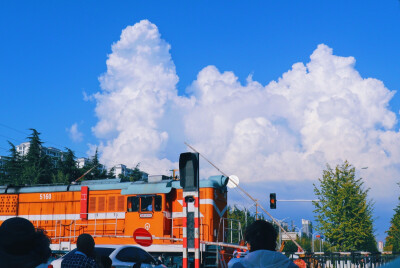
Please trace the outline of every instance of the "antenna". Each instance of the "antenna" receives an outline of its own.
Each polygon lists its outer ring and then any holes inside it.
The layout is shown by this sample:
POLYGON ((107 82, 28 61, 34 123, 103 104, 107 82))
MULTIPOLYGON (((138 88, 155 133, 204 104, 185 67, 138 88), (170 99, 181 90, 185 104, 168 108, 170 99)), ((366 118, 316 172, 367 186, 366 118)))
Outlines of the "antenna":
POLYGON ((74 181, 75 182, 77 182, 78 181, 90 172, 99 165, 100 165, 100 163, 94 166, 90 169, 84 173, 84 174, 74 181))
POLYGON ((256 207, 260 207, 273 221, 281 230, 285 234, 291 239, 296 246, 304 252, 304 251, 300 245, 289 235, 288 235, 286 231, 276 219, 265 209, 259 204, 257 199, 254 198, 241 187, 234 180, 234 179, 231 180, 229 176, 218 168, 218 167, 209 160, 202 154, 199 152, 193 147, 186 142, 183 143, 195 152, 200 154, 199 155, 215 168, 224 176, 229 178, 229 182, 230 182, 234 185, 240 190, 255 203, 256 207))

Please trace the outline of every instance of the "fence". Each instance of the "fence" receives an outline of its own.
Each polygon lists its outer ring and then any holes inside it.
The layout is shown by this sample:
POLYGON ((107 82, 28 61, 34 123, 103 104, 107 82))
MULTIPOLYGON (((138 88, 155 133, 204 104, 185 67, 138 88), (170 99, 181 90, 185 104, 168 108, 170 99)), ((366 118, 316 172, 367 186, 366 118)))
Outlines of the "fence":
POLYGON ((297 255, 295 254, 290 254, 289 257, 294 261, 301 259, 303 264, 307 267, 314 268, 372 268, 379 267, 392 261, 396 258, 400 256, 400 252, 394 252, 387 254, 383 254, 379 252, 375 253, 363 252, 343 252, 339 253, 316 253, 309 253, 297 255))

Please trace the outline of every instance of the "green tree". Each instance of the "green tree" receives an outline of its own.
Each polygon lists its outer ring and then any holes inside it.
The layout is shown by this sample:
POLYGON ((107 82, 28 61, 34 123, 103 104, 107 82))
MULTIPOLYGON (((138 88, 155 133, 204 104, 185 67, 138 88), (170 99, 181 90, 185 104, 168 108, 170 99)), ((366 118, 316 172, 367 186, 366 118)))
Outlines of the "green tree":
POLYGON ((107 174, 107 178, 115 178, 115 167, 112 167, 107 174))
POLYGON ((5 157, 4 156, 0 156, 0 185, 7 184, 3 182, 6 180, 5 164, 4 166, 5 157))
MULTIPOLYGON (((296 245, 293 241, 285 241, 285 243, 284 247, 283 252, 287 253, 291 253, 296 252, 298 251, 298 247, 296 245)), ((297 239, 296 238, 296 242, 300 244, 302 243, 297 239)))
POLYGON ((23 164, 22 179, 22 183, 29 184, 41 184, 50 183, 52 180, 52 174, 54 171, 54 166, 51 161, 51 160, 42 150, 42 142, 40 139, 40 133, 35 129, 30 129, 32 132, 31 136, 28 137, 30 145, 27 155, 23 159, 23 164))
MULTIPOLYGON (((230 207, 232 206, 228 206, 227 213, 227 219, 231 219, 231 222, 226 222, 224 223, 224 227, 230 229, 230 227, 232 230, 232 243, 239 243, 239 236, 242 240, 245 233, 247 226, 254 222, 256 220, 256 216, 255 214, 251 214, 248 210, 244 209, 241 209, 236 206, 230 207), (238 232, 240 232, 240 237, 238 233, 238 232), (232 225, 232 229, 231 227, 231 223, 232 225)), ((231 242, 231 233, 228 229, 227 234, 227 242, 231 242)), ((264 219, 263 215, 259 215, 258 219, 264 219)))
POLYGON ((60 164, 60 168, 64 174, 68 175, 70 181, 76 180, 81 174, 77 168, 76 159, 75 153, 70 149, 69 148, 65 148, 67 152, 64 152, 62 161, 60 164))
POLYGON ((61 171, 62 170, 56 170, 58 171, 54 174, 52 174, 52 183, 55 184, 69 184, 70 181, 71 183, 71 179, 70 174, 67 174, 61 171))
POLYGON ((93 169, 82 179, 87 180, 103 179, 107 178, 107 172, 105 166, 100 163, 98 154, 98 150, 97 147, 94 155, 88 163, 83 169, 82 172, 83 170, 82 174, 87 171, 91 169, 93 169))
POLYGON ((140 167, 140 163, 138 163, 133 170, 133 171, 129 179, 131 181, 137 181, 142 179, 143 173, 139 168, 140 167))
POLYGON ((398 204, 396 208, 394 210, 395 212, 390 222, 391 224, 389 230, 385 233, 387 233, 385 248, 387 250, 398 252, 400 251, 400 204, 398 204))
POLYGON ((312 252, 312 239, 309 237, 305 235, 302 235, 300 239, 297 240, 298 242, 301 246, 305 252, 312 252))
POLYGON ((348 251, 363 250, 372 252, 377 251, 376 243, 374 235, 372 213, 373 207, 371 202, 367 197, 369 189, 364 189, 362 179, 355 177, 355 168, 346 161, 341 165, 337 165, 334 170, 328 164, 326 170, 323 171, 323 178, 318 180, 320 185, 318 188, 314 183, 314 191, 320 202, 314 202, 317 225, 317 230, 324 234, 329 243, 339 251, 348 251))
MULTIPOLYGON (((140 170, 140 163, 138 163, 129 175, 122 174, 122 173, 118 175, 118 179, 119 177, 121 180, 121 182, 132 181, 132 182, 141 180, 143 177, 144 172, 140 170)), ((115 175, 114 176, 115 178, 115 175)))
POLYGON ((12 143, 8 141, 9 144, 11 148, 9 150, 10 155, 7 157, 5 157, 5 163, 2 170, 1 184, 13 184, 20 185, 22 184, 21 177, 23 161, 21 156, 16 149, 15 145, 12 143))
POLYGON ((68 183, 73 181, 80 177, 83 173, 77 167, 75 154, 71 149, 67 148, 65 148, 65 152, 63 152, 62 157, 58 161, 57 165, 57 169, 52 176, 52 182, 55 183, 68 183))

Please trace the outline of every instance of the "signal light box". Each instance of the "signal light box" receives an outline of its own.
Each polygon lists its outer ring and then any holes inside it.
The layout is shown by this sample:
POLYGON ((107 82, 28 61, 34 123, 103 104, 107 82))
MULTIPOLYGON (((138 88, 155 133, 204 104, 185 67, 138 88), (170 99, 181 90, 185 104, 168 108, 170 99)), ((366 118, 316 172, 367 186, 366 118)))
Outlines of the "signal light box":
POLYGON ((199 154, 197 153, 185 152, 187 153, 182 153, 180 154, 179 163, 180 181, 180 185, 183 189, 184 192, 188 192, 197 191, 199 190, 199 154))
POLYGON ((276 197, 276 193, 270 193, 270 209, 276 209, 276 200, 277 202, 276 197))

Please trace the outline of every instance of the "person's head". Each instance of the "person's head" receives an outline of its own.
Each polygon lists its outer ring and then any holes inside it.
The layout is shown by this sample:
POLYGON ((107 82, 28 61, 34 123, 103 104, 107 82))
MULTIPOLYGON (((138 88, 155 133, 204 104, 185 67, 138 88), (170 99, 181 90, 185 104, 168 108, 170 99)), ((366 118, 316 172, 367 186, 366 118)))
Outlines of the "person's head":
POLYGON ((262 249, 267 250, 275 251, 276 247, 277 231, 271 223, 264 220, 257 220, 247 227, 245 234, 245 237, 248 244, 250 244, 250 252, 262 249))
POLYGON ((80 234, 77 240, 77 251, 78 249, 81 253, 82 252, 88 256, 94 257, 94 252, 95 242, 93 238, 90 234, 80 234))
POLYGON ((0 258, 2 265, 1 267, 34 267, 42 263, 45 263, 51 255, 50 244, 50 240, 44 233, 42 230, 36 230, 31 222, 26 219, 18 217, 14 217, 4 221, 0 228, 0 258))

